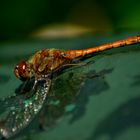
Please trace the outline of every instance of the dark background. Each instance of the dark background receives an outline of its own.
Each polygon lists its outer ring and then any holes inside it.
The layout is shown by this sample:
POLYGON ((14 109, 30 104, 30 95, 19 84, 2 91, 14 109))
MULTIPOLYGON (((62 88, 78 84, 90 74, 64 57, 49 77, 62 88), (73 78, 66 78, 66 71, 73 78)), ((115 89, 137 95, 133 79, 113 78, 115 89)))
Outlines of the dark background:
POLYGON ((110 0, 19 0, 6 0, 0 2, 0 40, 19 39, 23 38, 27 38, 33 33, 37 30, 43 27, 50 27, 50 25, 54 25, 62 24, 63 27, 65 24, 69 24, 78 26, 86 28, 90 28, 93 34, 102 34, 100 35, 112 34, 120 32, 133 31, 140 31, 140 15, 139 17, 140 9, 140 0, 114 0, 116 1, 110 0))

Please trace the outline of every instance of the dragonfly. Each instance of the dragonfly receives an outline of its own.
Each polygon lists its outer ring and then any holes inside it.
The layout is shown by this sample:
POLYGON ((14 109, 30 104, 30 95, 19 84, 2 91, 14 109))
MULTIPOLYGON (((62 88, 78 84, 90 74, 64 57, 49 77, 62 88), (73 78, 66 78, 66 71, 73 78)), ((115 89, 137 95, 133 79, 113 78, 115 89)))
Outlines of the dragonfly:
POLYGON ((53 75, 62 69, 65 69, 79 64, 75 63, 74 64, 74 60, 81 58, 88 55, 103 51, 110 49, 115 48, 126 46, 138 43, 140 43, 140 35, 139 35, 137 36, 136 36, 117 41, 110 43, 105 44, 98 46, 85 49, 81 50, 63 50, 51 48, 52 49, 44 49, 37 52, 31 57, 26 61, 21 61, 15 66, 14 71, 15 76, 19 79, 24 82, 26 86, 22 87, 23 91, 25 90, 28 85, 29 81, 33 79, 33 84, 30 91, 27 91, 23 93, 19 96, 12 96, 4 99, 3 102, 8 100, 9 104, 9 109, 7 109, 6 114, 4 119, 0 120, 0 133, 3 137, 8 138, 12 137, 19 133, 22 130, 28 126, 35 117, 40 111, 42 108, 44 103, 47 99, 50 89, 52 83, 53 75))

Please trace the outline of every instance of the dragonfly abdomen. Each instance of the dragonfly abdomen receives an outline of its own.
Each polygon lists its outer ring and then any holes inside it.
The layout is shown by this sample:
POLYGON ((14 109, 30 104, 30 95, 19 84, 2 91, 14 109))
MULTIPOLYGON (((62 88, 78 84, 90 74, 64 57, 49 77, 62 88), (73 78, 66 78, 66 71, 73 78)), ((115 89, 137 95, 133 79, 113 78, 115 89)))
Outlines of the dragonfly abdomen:
POLYGON ((109 43, 95 47, 90 48, 81 50, 68 50, 64 52, 64 54, 65 58, 70 59, 72 59, 83 56, 93 53, 102 51, 113 48, 121 47, 133 44, 140 43, 140 35, 138 36, 136 36, 122 40, 117 41, 115 42, 109 43))

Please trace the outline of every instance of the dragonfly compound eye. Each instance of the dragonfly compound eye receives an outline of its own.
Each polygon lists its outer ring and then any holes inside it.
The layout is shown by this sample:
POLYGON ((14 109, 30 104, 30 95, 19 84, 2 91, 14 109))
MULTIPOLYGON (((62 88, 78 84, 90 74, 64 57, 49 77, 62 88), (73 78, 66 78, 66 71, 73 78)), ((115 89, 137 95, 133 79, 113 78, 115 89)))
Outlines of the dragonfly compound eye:
POLYGON ((28 64, 24 61, 21 61, 21 62, 17 64, 14 70, 14 72, 15 76, 21 80, 22 81, 28 80, 26 79, 29 78, 29 71, 27 65, 28 64))

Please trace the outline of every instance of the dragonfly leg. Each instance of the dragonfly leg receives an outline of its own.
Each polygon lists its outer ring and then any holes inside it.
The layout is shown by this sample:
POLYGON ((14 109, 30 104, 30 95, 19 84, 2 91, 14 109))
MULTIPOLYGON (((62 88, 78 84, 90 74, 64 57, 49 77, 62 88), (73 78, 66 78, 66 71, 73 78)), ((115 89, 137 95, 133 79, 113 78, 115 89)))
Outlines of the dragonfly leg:
POLYGON ((93 60, 85 63, 81 62, 82 63, 78 62, 80 63, 74 63, 64 64, 63 67, 66 67, 69 66, 67 67, 72 66, 81 66, 79 67, 84 66, 86 66, 95 62, 93 60))
POLYGON ((18 94, 23 94, 27 92, 28 89, 29 91, 29 85, 27 84, 31 81, 28 79, 18 87, 15 92, 18 94), (27 89, 27 87, 28 87, 28 88, 27 89))
POLYGON ((37 86, 38 81, 39 80, 35 79, 32 90, 35 90, 36 84, 37 86))

